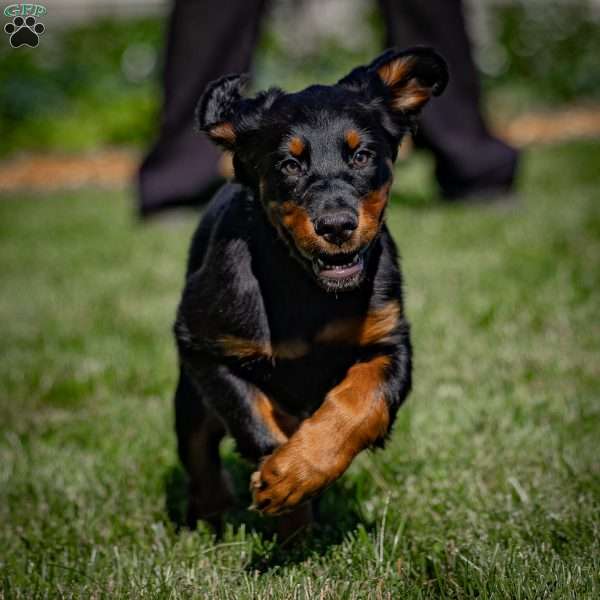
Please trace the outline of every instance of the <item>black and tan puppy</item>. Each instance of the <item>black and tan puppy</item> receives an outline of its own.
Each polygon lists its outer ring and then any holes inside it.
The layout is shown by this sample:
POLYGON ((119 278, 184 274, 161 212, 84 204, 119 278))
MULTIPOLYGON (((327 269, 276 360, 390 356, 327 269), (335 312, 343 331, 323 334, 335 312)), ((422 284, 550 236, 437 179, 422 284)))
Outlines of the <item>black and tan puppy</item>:
POLYGON ((241 454, 258 465, 250 481, 255 507, 266 514, 292 513, 289 523, 300 524, 310 511, 308 502, 343 474, 359 451, 383 442, 411 385, 411 348, 402 300, 402 283, 395 245, 383 219, 399 144, 428 100, 444 90, 448 77, 445 61, 430 48, 416 48, 404 51, 389 50, 369 65, 357 68, 334 86, 313 86, 292 95, 275 88, 250 98, 242 96, 244 77, 227 76, 209 85, 196 110, 200 129, 232 154, 237 183, 223 186, 207 209, 192 241, 185 289, 178 311, 175 330, 182 369, 176 395, 176 424, 180 457, 190 476, 189 521, 192 526, 199 517, 212 521, 232 503, 231 488, 219 457, 219 442, 226 433, 232 435, 241 454))

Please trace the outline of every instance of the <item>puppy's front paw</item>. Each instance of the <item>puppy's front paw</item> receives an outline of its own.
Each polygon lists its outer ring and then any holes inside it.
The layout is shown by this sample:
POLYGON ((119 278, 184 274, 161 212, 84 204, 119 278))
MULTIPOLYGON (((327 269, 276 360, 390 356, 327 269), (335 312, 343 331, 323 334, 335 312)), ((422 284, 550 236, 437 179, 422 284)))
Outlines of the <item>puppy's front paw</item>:
POLYGON ((253 508, 270 515, 280 514, 290 511, 317 494, 330 482, 326 473, 313 465, 308 461, 296 450, 283 446, 270 456, 265 459, 258 470, 252 474, 250 487, 253 498, 253 508))

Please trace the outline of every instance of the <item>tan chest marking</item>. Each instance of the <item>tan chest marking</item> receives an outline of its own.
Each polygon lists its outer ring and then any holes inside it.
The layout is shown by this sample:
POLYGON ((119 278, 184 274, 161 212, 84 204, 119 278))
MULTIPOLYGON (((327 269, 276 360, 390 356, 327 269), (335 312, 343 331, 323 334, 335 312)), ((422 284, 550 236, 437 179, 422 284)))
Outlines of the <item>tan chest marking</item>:
POLYGON ((364 317, 356 317, 334 321, 325 326, 316 336, 315 341, 322 344, 339 344, 355 346, 364 346, 387 341, 396 327, 401 316, 401 309, 399 303, 395 300, 389 302, 382 307, 371 311, 364 317))
POLYGON ((243 359, 257 359, 261 358, 270 359, 285 359, 290 360, 300 358, 305 355, 310 351, 310 347, 308 343, 302 340, 291 340, 277 343, 273 345, 269 342, 263 342, 227 335, 218 337, 216 341, 225 356, 243 359))
MULTIPOLYGON (((314 343, 323 345, 336 344, 351 346, 366 346, 379 343, 383 343, 389 340, 401 317, 401 306, 396 300, 389 302, 380 308, 369 311, 366 316, 335 320, 323 327, 315 336, 314 343)), ((224 355, 241 359, 293 360, 301 358, 309 354, 311 350, 311 344, 305 340, 297 339, 280 342, 274 344, 225 335, 216 340, 224 355)))

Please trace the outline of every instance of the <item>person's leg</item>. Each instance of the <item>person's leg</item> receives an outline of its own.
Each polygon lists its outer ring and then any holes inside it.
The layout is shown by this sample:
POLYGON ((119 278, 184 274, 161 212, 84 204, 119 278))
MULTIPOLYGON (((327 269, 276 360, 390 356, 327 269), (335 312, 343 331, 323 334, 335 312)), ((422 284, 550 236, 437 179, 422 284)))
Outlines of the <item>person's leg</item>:
POLYGON ((143 162, 139 174, 139 211, 145 216, 170 207, 202 203, 220 181, 218 166, 219 153, 205 137, 194 131, 194 109, 205 87, 209 82, 225 74, 245 72, 249 67, 258 32, 258 28, 266 0, 229 0, 225 4, 216 0, 175 0, 168 37, 164 78, 164 103, 159 138, 143 162))
POLYGON ((471 47, 466 30, 461 0, 380 0, 384 14, 388 33, 387 45, 403 47, 418 45, 432 46, 448 61, 450 73, 450 81, 445 93, 424 109, 416 142, 431 149, 436 159, 436 175, 443 194, 448 198, 492 195, 510 190, 514 178, 518 156, 517 151, 490 134, 483 119, 480 108, 480 87, 478 74, 472 56, 471 47))

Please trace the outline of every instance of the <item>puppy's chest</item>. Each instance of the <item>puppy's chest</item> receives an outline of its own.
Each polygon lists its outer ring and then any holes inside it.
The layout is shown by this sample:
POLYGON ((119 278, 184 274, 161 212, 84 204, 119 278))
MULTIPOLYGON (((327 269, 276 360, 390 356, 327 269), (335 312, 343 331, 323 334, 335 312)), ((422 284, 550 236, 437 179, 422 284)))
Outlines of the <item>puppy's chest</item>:
POLYGON ((325 344, 317 342, 314 338, 306 339, 298 337, 272 342, 269 355, 263 360, 241 366, 246 377, 254 382, 284 410, 299 417, 304 417, 313 412, 321 404, 328 392, 342 380, 350 367, 357 359, 359 349, 351 345, 325 344))
POLYGON ((321 403, 329 391, 342 381, 349 368, 374 346, 389 341, 394 334, 400 315, 400 306, 395 300, 378 308, 356 311, 331 311, 322 315, 283 314, 270 322, 269 342, 264 345, 264 359, 256 361, 248 361, 240 365, 246 377, 257 384, 286 410, 299 416, 313 412, 321 403))

